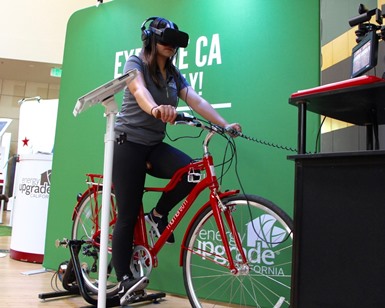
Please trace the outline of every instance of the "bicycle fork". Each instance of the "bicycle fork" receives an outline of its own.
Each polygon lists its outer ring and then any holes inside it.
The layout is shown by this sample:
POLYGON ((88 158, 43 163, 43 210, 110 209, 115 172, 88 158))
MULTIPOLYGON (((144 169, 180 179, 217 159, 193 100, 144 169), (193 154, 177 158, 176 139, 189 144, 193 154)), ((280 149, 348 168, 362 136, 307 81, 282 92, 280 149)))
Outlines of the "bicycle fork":
POLYGON ((215 206, 212 206, 214 217, 217 224, 218 228, 228 260, 229 264, 228 266, 231 272, 235 275, 247 275, 250 269, 242 244, 239 234, 235 226, 235 223, 232 214, 232 208, 224 206, 221 200, 216 192, 210 193, 211 204, 215 204, 215 206), (230 231, 230 235, 233 239, 238 252, 242 261, 240 262, 235 262, 229 245, 229 241, 228 236, 225 229, 225 223, 223 219, 221 214, 223 211, 225 219, 230 231))

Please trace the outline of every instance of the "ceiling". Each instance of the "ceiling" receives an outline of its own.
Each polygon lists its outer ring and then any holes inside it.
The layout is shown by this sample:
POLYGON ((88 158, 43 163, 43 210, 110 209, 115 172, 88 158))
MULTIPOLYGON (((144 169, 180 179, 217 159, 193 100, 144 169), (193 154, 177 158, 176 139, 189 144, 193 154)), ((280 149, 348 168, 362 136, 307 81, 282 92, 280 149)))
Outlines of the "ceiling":
POLYGON ((50 76, 51 69, 57 67, 61 68, 60 64, 45 63, 39 62, 17 60, 0 58, 0 79, 30 81, 42 83, 60 84, 61 78, 54 77, 50 76))

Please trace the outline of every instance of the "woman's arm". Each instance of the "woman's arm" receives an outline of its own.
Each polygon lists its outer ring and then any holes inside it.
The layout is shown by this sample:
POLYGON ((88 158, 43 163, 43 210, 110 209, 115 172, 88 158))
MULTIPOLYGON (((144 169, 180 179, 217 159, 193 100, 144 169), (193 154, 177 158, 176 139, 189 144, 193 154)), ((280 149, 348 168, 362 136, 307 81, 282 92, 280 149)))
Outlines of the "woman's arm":
POLYGON ((238 123, 234 123, 230 124, 210 105, 207 101, 197 94, 195 90, 190 86, 186 87, 180 91, 180 98, 184 100, 192 109, 202 116, 207 120, 215 124, 225 127, 230 126, 236 130, 241 132, 241 127, 238 123))
POLYGON ((138 71, 138 75, 127 85, 129 90, 135 98, 138 104, 143 111, 155 117, 160 119, 164 122, 174 122, 176 117, 177 113, 174 107, 170 105, 158 105, 154 100, 151 94, 148 90, 142 73, 138 71))

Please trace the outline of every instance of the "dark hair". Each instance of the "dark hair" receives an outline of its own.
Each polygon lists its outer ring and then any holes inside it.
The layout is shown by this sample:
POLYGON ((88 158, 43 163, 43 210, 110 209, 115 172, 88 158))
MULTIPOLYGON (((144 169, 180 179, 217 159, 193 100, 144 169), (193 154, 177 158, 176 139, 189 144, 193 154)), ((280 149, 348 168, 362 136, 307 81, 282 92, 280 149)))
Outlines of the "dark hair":
MULTIPOLYGON (((156 35, 152 34, 149 38, 149 43, 146 45, 144 42, 140 56, 143 61, 148 68, 151 77, 157 87, 162 87, 159 81, 157 72, 158 68, 157 59, 157 54, 156 43, 157 45, 156 35)), ((178 30, 178 26, 171 22, 166 19, 158 17, 150 23, 150 27, 158 29, 163 29, 167 27, 171 27, 178 30)), ((170 72, 174 76, 174 80, 178 81, 177 80, 177 70, 173 63, 175 57, 177 53, 177 51, 173 56, 168 59, 167 60, 165 65, 166 71, 170 72)))

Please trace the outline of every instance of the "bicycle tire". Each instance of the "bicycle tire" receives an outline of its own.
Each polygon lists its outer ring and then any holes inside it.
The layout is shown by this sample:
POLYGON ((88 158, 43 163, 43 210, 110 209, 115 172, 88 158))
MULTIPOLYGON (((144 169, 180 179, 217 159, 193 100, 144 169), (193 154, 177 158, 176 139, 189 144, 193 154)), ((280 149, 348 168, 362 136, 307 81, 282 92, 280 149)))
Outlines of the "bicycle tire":
MULTIPOLYGON (((102 197, 102 186, 98 186, 96 194, 91 190, 88 191, 76 208, 76 213, 73 220, 72 233, 72 239, 81 240, 86 241, 79 254, 79 261, 81 265, 83 280, 88 291, 94 294, 98 294, 98 278, 99 272, 98 268, 99 264, 100 242, 99 233, 100 235, 102 197)), ((107 279, 107 298, 112 297, 118 292, 118 283, 114 269, 112 265, 111 256, 112 249, 111 246, 112 234, 114 225, 113 220, 116 216, 116 206, 110 206, 110 221, 108 247, 108 262, 107 279)), ((115 196, 112 191, 111 196, 111 202, 115 202, 115 196)))
MULTIPOLYGON (((289 307, 290 301, 292 242, 292 220, 285 212, 272 202, 256 195, 237 195, 222 199, 226 211, 231 210, 234 221, 250 266, 249 271, 241 267, 238 275, 232 274, 229 269, 224 266, 228 264, 213 213, 212 208, 208 205, 194 221, 184 244, 183 259, 183 275, 186 292, 192 307, 289 307)), ((235 261, 241 261, 230 236, 228 241, 235 261)), ((225 222, 226 234, 231 234, 225 222)))

